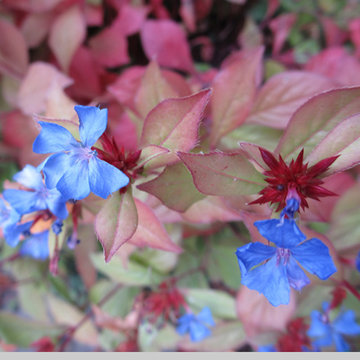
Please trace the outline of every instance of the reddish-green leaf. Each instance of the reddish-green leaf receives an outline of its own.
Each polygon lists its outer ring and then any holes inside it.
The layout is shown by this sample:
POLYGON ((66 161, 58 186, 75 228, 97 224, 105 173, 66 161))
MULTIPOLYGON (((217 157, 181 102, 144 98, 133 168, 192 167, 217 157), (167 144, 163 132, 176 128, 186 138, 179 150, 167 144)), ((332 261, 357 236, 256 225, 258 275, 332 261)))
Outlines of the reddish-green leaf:
POLYGON ((329 132, 343 120, 360 112, 360 87, 353 87, 333 90, 320 94, 312 98, 299 108, 292 117, 275 151, 285 157, 294 157, 299 152, 301 148, 305 148, 305 155, 308 155, 326 136, 329 132))
POLYGON ((139 89, 135 98, 135 104, 138 111, 142 118, 145 118, 150 111, 151 110, 162 101, 168 98, 174 98, 178 96, 177 92, 166 79, 162 74, 158 65, 154 60, 148 66, 142 80, 141 85, 139 89))
POLYGON ((308 156, 306 160, 312 165, 325 158, 340 154, 340 157, 334 162, 326 173, 328 176, 332 173, 339 172, 352 167, 360 163, 360 113, 342 121, 330 131, 308 156))
POLYGON ((168 99, 163 101, 159 104, 150 112, 145 120, 141 140, 142 146, 151 145, 156 145, 164 147, 171 150, 190 151, 196 144, 198 136, 198 128, 206 105, 209 99, 210 94, 210 90, 204 90, 196 94, 188 97, 173 99, 168 99))
POLYGON ((215 152, 207 154, 194 154, 178 153, 178 155, 190 171, 193 177, 194 183, 198 190, 203 193, 209 195, 230 196, 254 194, 261 190, 265 185, 262 174, 258 172, 250 162, 246 158, 242 152, 234 153, 229 153, 215 152))
POLYGON ((164 227, 158 219, 150 207, 138 199, 134 199, 138 215, 138 225, 135 232, 131 238, 129 242, 132 244, 142 247, 146 246, 157 249, 178 253, 182 252, 182 250, 179 246, 172 242, 170 237, 166 231, 164 227))
POLYGON ((263 52, 263 48, 256 48, 240 54, 222 69, 215 78, 213 84, 213 95, 211 104, 212 118, 212 126, 210 140, 211 145, 214 146, 218 143, 219 139, 243 123, 248 115, 255 96, 256 86, 256 78, 260 68, 260 63, 263 52))
POLYGON ((138 188, 155 196, 163 202, 168 208, 181 212, 183 212, 188 209, 191 205, 204 197, 204 195, 197 190, 193 183, 192 177, 190 173, 183 163, 180 162, 169 166, 155 179, 139 185, 138 188))
POLYGON ((257 96, 251 111, 250 115, 246 121, 248 123, 262 124, 270 127, 282 129, 285 128, 291 116, 296 110, 301 105, 308 99, 316 94, 334 87, 332 81, 319 75, 302 71, 287 71, 273 76, 262 88, 257 96))
POLYGON ((137 228, 138 218, 136 207, 130 189, 127 192, 123 194, 119 194, 119 192, 114 193, 107 201, 96 217, 95 222, 95 231, 103 247, 105 259, 107 263, 120 247, 131 238, 137 228))

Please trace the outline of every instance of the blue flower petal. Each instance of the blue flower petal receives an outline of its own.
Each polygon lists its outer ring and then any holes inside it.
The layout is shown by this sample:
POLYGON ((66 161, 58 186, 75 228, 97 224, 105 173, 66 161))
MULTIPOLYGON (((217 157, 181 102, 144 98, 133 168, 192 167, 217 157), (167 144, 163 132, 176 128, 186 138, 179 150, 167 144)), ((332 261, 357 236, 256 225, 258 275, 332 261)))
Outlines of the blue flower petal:
POLYGON ((258 229, 261 235, 271 242, 275 243, 278 247, 285 248, 292 248, 294 247, 307 238, 300 230, 296 224, 294 220, 284 219, 281 221, 278 219, 271 219, 269 220, 257 221, 253 223, 258 229))
POLYGON ((341 334, 334 332, 333 335, 333 342, 335 343, 335 347, 337 352, 347 352, 350 350, 350 346, 349 345, 345 340, 341 334))
POLYGON ((23 169, 23 170, 14 175, 13 179, 26 187, 31 189, 38 190, 42 188, 44 186, 41 173, 33 166, 31 165, 26 165, 23 169))
POLYGON ((308 271, 313 274, 317 275, 321 280, 325 280, 337 271, 335 266, 329 253, 328 247, 324 244, 317 238, 313 238, 291 250, 292 254, 301 265, 308 271))
POLYGON ((4 229, 4 237, 5 239, 7 244, 12 247, 16 247, 20 241, 20 237, 24 232, 28 232, 30 230, 32 223, 32 221, 26 223, 18 225, 11 226, 4 229))
POLYGON ((191 322, 189 327, 190 337, 191 341, 196 342, 200 341, 207 337, 211 335, 211 332, 207 327, 200 323, 195 321, 194 321, 192 322, 191 322))
POLYGON ((97 107, 77 105, 74 108, 78 115, 80 124, 79 130, 82 143, 88 147, 92 147, 104 132, 107 126, 107 117, 108 113, 106 108, 101 110, 97 107))
POLYGON ((329 324, 324 322, 322 313, 317 310, 313 310, 311 313, 311 324, 309 330, 307 331, 307 335, 311 337, 315 337, 324 338, 325 344, 324 346, 330 345, 332 342, 331 332, 331 328, 329 324))
POLYGON ((275 255, 276 249, 275 247, 268 246, 263 244, 259 242, 250 243, 243 246, 237 249, 236 254, 241 272, 242 276, 246 275, 246 274, 253 266, 257 265, 275 255))
POLYGON ((290 286, 299 291, 300 290, 305 286, 309 284, 310 282, 309 278, 308 278, 304 272, 298 265, 294 259, 290 255, 289 261, 286 267, 287 274, 290 286))
POLYGON ((180 335, 182 335, 186 334, 189 330, 190 323, 193 321, 195 321, 195 316, 192 314, 186 314, 179 318, 178 320, 178 324, 176 330, 180 335))
POLYGON ((56 186, 66 200, 73 199, 78 200, 82 199, 86 197, 90 194, 89 177, 89 169, 87 160, 75 162, 72 167, 70 167, 59 181, 56 186))
POLYGON ((28 191, 12 189, 8 189, 3 192, 4 198, 8 201, 11 206, 21 215, 35 211, 40 210, 46 209, 46 205, 44 201, 42 201, 39 198, 37 193, 32 191, 28 191))
POLYGON ((51 189, 50 191, 49 189, 49 194, 46 200, 46 203, 49 210, 56 216, 61 219, 66 219, 68 215, 68 212, 66 206, 66 202, 62 195, 61 194, 57 189, 51 189))
POLYGON ((288 304, 290 299, 290 288, 286 272, 286 267, 281 264, 277 265, 276 262, 276 257, 274 256, 265 264, 257 267, 249 272, 241 278, 241 283, 251 289, 255 290, 264 295, 273 306, 277 306, 281 304, 288 304))
POLYGON ((20 219, 20 214, 17 213, 15 209, 14 209, 8 205, 6 205, 4 201, 0 198, 0 227, 4 228, 15 225, 20 219))
POLYGON ((357 255, 355 262, 357 270, 360 272, 360 250, 359 253, 357 255))
POLYGON ((37 234, 32 235, 22 243, 22 245, 19 251, 20 255, 24 256, 28 256, 38 260, 46 260, 49 256, 48 235, 48 231, 44 231, 44 232, 37 234))
POLYGON ((89 162, 89 174, 90 188, 93 193, 105 199, 112 193, 125 186, 129 183, 129 178, 123 173, 120 170, 104 161, 101 160, 96 157, 92 157, 89 162))
POLYGON ((33 144, 33 151, 40 154, 53 153, 63 151, 67 151, 79 146, 79 144, 68 130, 63 127, 56 124, 44 122, 39 122, 42 128, 40 133, 35 140, 33 144))
POLYGON ((44 166, 43 171, 45 176, 45 180, 46 186, 50 189, 55 188, 60 179, 71 166, 71 161, 74 159, 67 153, 56 153, 47 158, 46 162, 44 166))
POLYGON ((274 345, 270 344, 270 345, 259 346, 257 350, 259 352, 277 352, 276 347, 274 345))
POLYGON ((201 311, 196 317, 199 321, 207 325, 211 326, 215 326, 215 323, 213 319, 211 311, 209 307, 204 307, 201 311))
POLYGON ((360 326, 356 322, 356 315, 354 311, 352 310, 347 310, 339 315, 335 320, 333 323, 333 327, 336 331, 345 335, 359 335, 360 333, 360 326))

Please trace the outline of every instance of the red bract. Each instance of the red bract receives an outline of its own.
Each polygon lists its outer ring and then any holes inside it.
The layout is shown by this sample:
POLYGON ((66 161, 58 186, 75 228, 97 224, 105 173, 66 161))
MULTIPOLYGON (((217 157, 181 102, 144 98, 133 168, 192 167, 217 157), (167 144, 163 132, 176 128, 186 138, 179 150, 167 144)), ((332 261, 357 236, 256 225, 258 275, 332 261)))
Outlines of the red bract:
POLYGON ((169 319, 171 315, 175 315, 175 317, 178 317, 180 308, 185 304, 185 300, 179 291, 171 285, 165 283, 165 282, 159 285, 159 291, 151 293, 145 300, 145 313, 152 315, 155 321, 162 314, 165 321, 169 319))
POLYGON ((301 151, 296 159, 291 161, 288 166, 280 155, 278 161, 271 152, 259 147, 261 155, 264 161, 269 168, 263 174, 268 177, 265 180, 269 185, 259 192, 262 196, 249 204, 263 204, 269 202, 272 204, 278 203, 276 211, 278 211, 286 206, 286 200, 289 198, 296 198, 300 203, 301 208, 304 210, 308 205, 306 198, 311 198, 317 200, 321 197, 328 196, 335 196, 336 194, 320 186, 323 182, 320 177, 339 156, 330 157, 320 161, 314 165, 308 168, 308 164, 303 164, 303 158, 304 150, 301 151))
POLYGON ((55 346, 52 341, 51 338, 47 337, 43 337, 38 340, 32 343, 31 346, 32 347, 38 352, 54 352, 55 346))
POLYGON ((278 339, 277 346, 278 351, 283 352, 300 352, 304 351, 303 346, 310 347, 310 340, 306 333, 308 329, 308 325, 304 323, 303 318, 297 318, 291 321, 287 327, 287 333, 278 339))
POLYGON ((97 148, 94 149, 98 152, 99 158, 103 160, 116 167, 124 173, 131 179, 133 180, 137 177, 137 173, 133 170, 136 166, 138 161, 141 154, 141 150, 126 153, 124 147, 119 148, 116 142, 114 137, 110 137, 104 133, 100 140, 102 144, 104 151, 97 148))

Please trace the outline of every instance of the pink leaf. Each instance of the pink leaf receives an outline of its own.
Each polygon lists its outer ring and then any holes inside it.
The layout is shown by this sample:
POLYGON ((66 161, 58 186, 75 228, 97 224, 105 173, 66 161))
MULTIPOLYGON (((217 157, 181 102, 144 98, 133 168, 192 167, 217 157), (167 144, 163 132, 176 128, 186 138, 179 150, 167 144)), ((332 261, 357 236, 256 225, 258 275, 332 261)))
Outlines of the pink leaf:
POLYGON ((106 202, 104 206, 97 215, 95 221, 95 231, 99 240, 103 247, 105 259, 106 263, 110 261, 112 257, 122 245, 130 239, 135 232, 138 224, 138 217, 136 205, 130 191, 120 195, 119 192, 114 193, 106 202))
POLYGON ((107 67, 113 67, 123 65, 129 62, 129 57, 127 51, 127 41, 125 35, 119 30, 117 26, 113 25, 103 30, 97 35, 91 38, 89 41, 90 50, 95 60, 100 64, 107 67))
POLYGON ((47 11, 52 9, 61 2, 64 0, 15 0, 17 1, 11 0, 3 0, 2 3, 7 7, 8 7, 19 10, 32 13, 39 13, 47 11))
POLYGON ((21 31, 28 47, 33 48, 39 46, 46 37, 48 33, 52 23, 53 19, 53 15, 50 13, 43 14, 31 14, 27 16, 21 26, 21 31))
POLYGON ((331 47, 312 57, 305 66, 305 70, 314 72, 326 76, 340 85, 350 86, 353 85, 360 85, 360 63, 356 58, 348 54, 344 48, 340 47, 331 47))
POLYGON ((294 12, 280 15, 274 19, 271 20, 269 26, 272 31, 274 35, 273 46, 273 54, 275 55, 279 54, 293 25, 296 22, 297 16, 294 12))
POLYGON ((340 155, 326 172, 327 175, 337 172, 340 172, 352 167, 360 163, 360 114, 357 114, 342 121, 332 128, 328 133, 313 150, 306 159, 310 165, 313 165, 319 161, 328 157, 340 155))
POLYGON ((60 65, 65 72, 67 72, 73 57, 76 51, 83 42, 86 36, 86 26, 84 16, 79 7, 77 6, 73 6, 57 18, 52 26, 49 36, 49 45, 60 65))
POLYGON ((205 197, 203 194, 199 193, 193 183, 192 176, 182 162, 166 167, 164 171, 155 179, 137 186, 138 189, 145 191, 155 196, 163 202, 169 208, 180 212, 184 212, 187 209, 194 203, 205 197))
POLYGON ((263 50, 263 48, 258 49, 252 49, 238 55, 241 55, 228 60, 227 66, 222 69, 215 78, 213 84, 213 95, 211 104, 212 116, 212 126, 210 140, 212 146, 215 146, 221 137, 233 130, 244 122, 251 108, 252 103, 254 99, 256 88, 256 82, 263 50))
POLYGON ((28 64, 28 54, 26 45, 25 40, 22 34, 13 24, 8 21, 1 18, 0 21, 0 72, 18 78, 23 76, 26 71, 28 64))
POLYGON ((149 112, 151 110, 163 100, 167 98, 174 98, 178 96, 177 92, 166 79, 161 72, 159 67, 155 61, 152 61, 148 66, 142 79, 140 87, 136 95, 135 100, 136 107, 140 115, 145 118, 149 112))
POLYGON ((171 20, 147 20, 144 24, 140 33, 143 46, 145 53, 149 60, 157 60, 159 65, 186 71, 192 73, 194 70, 189 47, 184 30, 178 24, 171 20))
POLYGON ((156 145, 164 147, 171 150, 189 151, 195 146, 198 138, 198 129, 205 107, 208 102, 210 94, 210 90, 204 90, 194 95, 181 98, 164 100, 153 109, 148 115, 145 121, 141 138, 141 142, 143 146, 150 145, 156 145))
POLYGON ((72 83, 71 79, 57 70, 54 66, 47 63, 39 62, 35 62, 30 65, 28 70, 19 90, 18 99, 18 104, 24 113, 28 114, 37 113, 41 113, 46 109, 46 105, 50 90, 53 86, 57 86, 61 88, 64 88, 68 86, 72 83))
POLYGON ((250 337, 252 337, 260 333, 271 331, 285 331, 287 323, 291 320, 296 308, 295 295, 295 291, 291 290, 290 299, 290 303, 287 305, 281 305, 274 308, 263 295, 254 290, 251 290, 244 286, 242 286, 237 296, 236 302, 237 314, 239 318, 243 323, 246 334, 250 337))
POLYGON ((339 45, 341 46, 346 39, 347 37, 347 33, 339 27, 333 19, 329 17, 323 16, 320 18, 324 29, 325 36, 327 47, 335 46, 339 45))
POLYGON ((285 157, 295 156, 303 147, 305 150, 305 155, 308 155, 325 137, 333 128, 343 120, 351 116, 360 112, 360 87, 347 88, 332 90, 315 96, 302 105, 293 115, 275 151, 285 157))
POLYGON ((256 193, 264 187, 264 183, 262 174, 258 172, 254 168, 242 153, 225 153, 217 152, 206 154, 188 154, 179 152, 178 155, 190 171, 193 177, 194 183, 198 190, 203 193, 208 195, 231 196, 250 194, 256 193))
POLYGON ((139 168, 143 166, 146 167, 147 170, 150 169, 154 168, 154 165, 158 165, 153 161, 155 160, 162 155, 170 153, 169 152, 169 150, 159 146, 155 145, 150 145, 143 148, 140 157, 138 164, 139 168))
POLYGON ((231 208, 232 207, 227 206, 223 198, 211 196, 207 196, 207 197, 193 204, 186 212, 182 214, 184 220, 191 223, 204 224, 209 224, 215 222, 221 222, 240 221, 241 219, 240 213, 231 208))
POLYGON ((118 29, 117 30, 127 36, 132 35, 139 32, 142 26, 145 21, 148 11, 148 9, 144 6, 133 6, 122 3, 119 10, 119 15, 114 22, 114 26, 118 29))
POLYGON ((355 46, 356 51, 356 55, 359 59, 360 57, 360 17, 350 21, 349 27, 350 33, 350 37, 352 41, 355 46))
POLYGON ((282 129, 286 127, 291 116, 299 106, 306 102, 309 98, 322 91, 329 90, 334 87, 333 82, 326 78, 312 73, 301 71, 286 71, 271 77, 261 89, 257 96, 251 111, 250 115, 246 121, 248 123, 253 123, 262 124, 270 127, 282 129))
POLYGON ((171 241, 171 240, 165 229, 149 206, 137 199, 135 199, 136 208, 138 213, 138 226, 134 234, 130 239, 129 243, 142 247, 147 246, 153 248, 177 253, 181 253, 182 249, 177 245, 171 241))

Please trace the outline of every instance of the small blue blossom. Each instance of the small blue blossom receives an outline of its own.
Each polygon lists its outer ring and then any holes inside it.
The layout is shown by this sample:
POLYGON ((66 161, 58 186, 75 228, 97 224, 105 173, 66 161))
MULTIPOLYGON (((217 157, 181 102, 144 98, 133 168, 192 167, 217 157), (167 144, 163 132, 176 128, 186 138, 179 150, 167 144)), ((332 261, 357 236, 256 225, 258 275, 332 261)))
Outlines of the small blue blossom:
POLYGON ((337 351, 340 352, 349 351, 351 346, 347 343, 342 335, 351 336, 360 335, 360 325, 356 323, 355 318, 356 316, 354 310, 347 310, 340 313, 335 320, 331 322, 328 315, 329 309, 329 304, 325 302, 323 306, 324 313, 314 309, 311 313, 311 325, 308 331, 307 335, 316 339, 313 341, 314 346, 320 348, 335 345, 337 351))
POLYGON ((68 130, 63 127, 56 124, 44 122, 39 122, 42 128, 33 145, 34 152, 43 154, 50 153, 54 153, 47 160, 44 166, 45 180, 48 188, 57 188, 67 200, 72 199, 79 200, 88 196, 91 192, 103 198, 107 198, 110 194, 123 187, 127 186, 129 179, 125 174, 115 167, 108 163, 98 158, 97 153, 92 147, 104 132, 107 125, 107 109, 100 109, 96 107, 79 105, 74 107, 78 115, 80 124, 79 129, 81 142, 77 141, 68 130))
POLYGON ((61 233, 63 225, 63 221, 61 219, 57 219, 52 225, 52 229, 54 233, 54 234, 59 235, 61 233))
POLYGON ((282 211, 280 216, 284 219, 285 215, 290 219, 293 219, 295 214, 299 209, 300 203, 297 199, 293 198, 289 198, 286 202, 286 205, 282 211))
POLYGON ((17 222, 20 220, 20 214, 14 209, 3 201, 4 200, 0 198, 0 226, 3 230, 3 234, 6 241, 12 244, 17 241, 16 240, 16 236, 13 232, 16 227, 17 222))
POLYGON ((36 211, 49 209, 53 214, 62 219, 64 219, 68 216, 68 212, 66 208, 66 201, 58 190, 54 189, 49 189, 45 186, 39 167, 38 169, 30 165, 26 165, 23 170, 18 173, 14 176, 14 180, 31 190, 6 189, 3 193, 4 197, 18 213, 22 215, 36 211))
POLYGON ((23 241, 20 248, 19 253, 22 256, 26 256, 34 258, 34 259, 43 261, 49 258, 49 247, 48 243, 49 231, 47 230, 40 233, 32 234, 23 241))
POLYGON ((281 304, 288 304, 290 299, 290 286, 297 290, 310 283, 310 281, 304 272, 296 262, 297 260, 306 270, 324 280, 336 272, 336 268, 329 254, 328 248, 319 239, 315 238, 305 241, 306 237, 297 226, 294 220, 284 219, 272 219, 268 220, 258 221, 254 223, 261 235, 265 237, 268 241, 273 242, 276 246, 270 246, 257 242, 248 244, 237 249, 236 253, 241 273, 241 283, 249 288, 257 291, 265 296, 273 306, 277 306, 281 304), (263 265, 257 266, 265 261, 263 265))
POLYGON ((257 351, 260 352, 277 352, 277 351, 276 347, 272 344, 267 345, 259 346, 257 351))
POLYGON ((207 326, 215 326, 215 323, 212 317, 211 311, 208 307, 204 307, 201 312, 197 315, 191 314, 193 313, 188 313, 184 315, 178 319, 178 325, 176 331, 181 335, 183 335, 189 332, 191 341, 195 342, 200 341, 207 337, 211 335, 211 331, 209 330, 207 326))
POLYGON ((360 250, 355 260, 356 269, 360 272, 360 250))

